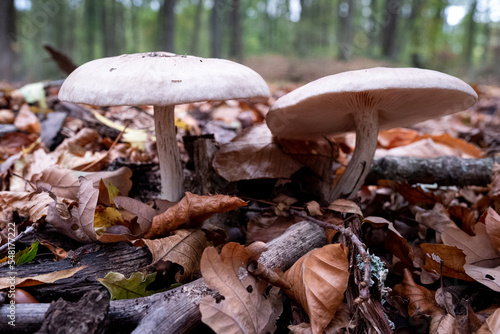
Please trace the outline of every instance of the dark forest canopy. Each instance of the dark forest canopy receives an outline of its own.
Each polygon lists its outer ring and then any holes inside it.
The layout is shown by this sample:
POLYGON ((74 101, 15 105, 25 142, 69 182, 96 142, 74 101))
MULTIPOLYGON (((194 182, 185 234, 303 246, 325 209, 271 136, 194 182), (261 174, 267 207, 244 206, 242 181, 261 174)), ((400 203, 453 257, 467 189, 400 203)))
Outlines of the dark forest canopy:
POLYGON ((0 7, 0 80, 38 80, 63 76, 44 50, 43 45, 48 44, 65 53, 78 64, 97 58, 127 53, 162 50, 183 54, 229 58, 241 61, 253 56, 274 54, 303 59, 327 58, 347 61, 357 58, 369 58, 393 62, 397 65, 431 68, 470 77, 481 76, 500 76, 498 62, 500 58, 500 1, 494 0, 230 0, 1 0, 0 7))

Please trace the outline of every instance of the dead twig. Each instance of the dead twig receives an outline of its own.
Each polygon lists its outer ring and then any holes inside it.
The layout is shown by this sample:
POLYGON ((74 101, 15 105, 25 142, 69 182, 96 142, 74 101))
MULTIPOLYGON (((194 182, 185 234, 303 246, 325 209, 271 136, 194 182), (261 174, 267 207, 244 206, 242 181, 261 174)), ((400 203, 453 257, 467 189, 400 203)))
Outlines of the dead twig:
POLYGON ((9 242, 0 247, 0 253, 1 253, 5 250, 11 245, 12 245, 19 240, 24 236, 28 234, 33 233, 35 230, 36 229, 32 226, 30 226, 26 228, 25 231, 20 232, 14 239, 9 240, 9 242))

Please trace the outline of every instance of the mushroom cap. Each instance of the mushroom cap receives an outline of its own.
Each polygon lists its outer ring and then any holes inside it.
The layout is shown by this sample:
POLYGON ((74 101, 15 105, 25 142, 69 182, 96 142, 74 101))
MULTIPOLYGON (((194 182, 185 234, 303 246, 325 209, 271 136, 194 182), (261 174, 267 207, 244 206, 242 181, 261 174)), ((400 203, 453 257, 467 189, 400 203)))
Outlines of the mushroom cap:
POLYGON ((162 106, 213 100, 246 99, 254 101, 267 100, 270 94, 269 88, 263 78, 253 70, 243 65, 231 61, 220 59, 209 59, 191 56, 180 55, 164 52, 151 52, 147 53, 125 54, 120 56, 98 59, 85 63, 70 74, 61 87, 58 98, 63 101, 98 105, 153 105, 162 106))
POLYGON ((343 133, 356 130, 352 114, 364 108, 378 113, 379 127, 385 129, 411 125, 432 118, 464 110, 477 101, 477 94, 468 84, 455 77, 436 71, 412 68, 380 68, 375 68, 345 72, 324 77, 309 83, 279 98, 272 106, 266 117, 266 121, 273 135, 282 138, 315 138, 323 136, 343 133))

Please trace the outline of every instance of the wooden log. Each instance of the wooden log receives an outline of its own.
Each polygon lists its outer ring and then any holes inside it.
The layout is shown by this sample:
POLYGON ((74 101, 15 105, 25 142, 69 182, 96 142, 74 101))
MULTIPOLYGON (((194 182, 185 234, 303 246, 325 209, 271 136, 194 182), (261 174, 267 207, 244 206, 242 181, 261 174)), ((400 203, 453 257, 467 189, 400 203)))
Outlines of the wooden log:
POLYGON ((436 183, 441 186, 468 186, 472 185, 479 186, 487 186, 491 181, 491 172, 494 161, 500 163, 499 157, 495 160, 491 158, 481 159, 465 159, 457 157, 448 156, 430 159, 425 158, 405 157, 389 156, 374 159, 371 169, 365 181, 365 185, 372 185, 377 184, 377 181, 382 179, 391 180, 398 182, 407 182, 411 184, 421 183, 426 184, 432 184, 436 183))
MULTIPOLYGON (((111 321, 110 328, 123 327, 132 328, 139 323, 134 333, 186 333, 200 324, 201 316, 198 307, 199 302, 203 296, 215 293, 207 288, 202 278, 175 289, 147 297, 115 301, 111 301, 109 315, 111 321)), ((268 243, 268 250, 262 254, 260 261, 270 267, 287 268, 303 255, 312 249, 323 246, 326 240, 323 229, 309 222, 301 222, 290 227, 283 235, 268 243)), ((0 322, 0 332, 33 332, 39 329, 50 304, 22 304, 16 305, 15 313, 16 319, 16 326, 11 328, 6 321, 0 322)), ((10 311, 7 305, 0 307, 0 319, 6 319, 10 311)))

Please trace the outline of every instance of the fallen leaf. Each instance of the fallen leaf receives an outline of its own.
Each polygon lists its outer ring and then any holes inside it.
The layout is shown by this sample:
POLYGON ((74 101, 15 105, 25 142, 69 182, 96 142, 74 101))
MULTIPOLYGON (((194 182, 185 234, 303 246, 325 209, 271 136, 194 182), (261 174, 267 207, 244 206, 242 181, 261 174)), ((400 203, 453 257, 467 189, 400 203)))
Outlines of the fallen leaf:
POLYGON ((387 234, 385 238, 384 244, 386 249, 388 250, 402 262, 406 268, 412 269, 414 266, 413 262, 414 260, 414 253, 411 247, 409 246, 407 240, 399 232, 394 226, 394 224, 383 218, 379 217, 371 217, 366 217, 363 221, 363 223, 370 223, 373 227, 378 228, 387 226, 387 234))
POLYGON ((492 242, 495 246, 498 251, 500 252, 500 216, 494 209, 490 207, 487 211, 487 214, 485 218, 485 222, 486 230, 492 242))
POLYGON ((132 171, 126 167, 122 167, 114 171, 90 172, 81 172, 68 169, 64 169, 57 167, 54 167, 43 170, 40 174, 35 174, 31 180, 32 182, 41 181, 46 183, 52 185, 52 192, 60 197, 76 200, 80 189, 79 177, 84 177, 91 181, 94 188, 98 189, 101 179, 106 184, 112 184, 118 189, 122 196, 127 196, 132 186, 132 183, 130 179, 132 175, 132 171))
POLYGON ((273 138, 266 124, 261 124, 244 130, 241 134, 235 137, 230 143, 223 145, 214 157, 213 166, 217 173, 227 180, 232 182, 240 180, 246 180, 264 178, 288 178, 295 172, 302 167, 302 165, 281 151, 273 141, 273 138))
POLYGON ((423 268, 427 271, 448 277, 459 279, 467 281, 473 281, 465 272, 463 265, 464 266, 466 262, 465 255, 459 248, 441 244, 428 244, 424 243, 419 245, 426 254, 425 261, 423 268))
POLYGON ((487 232, 485 224, 479 223, 475 227, 476 236, 470 236, 466 233, 455 226, 449 225, 446 227, 442 234, 442 239, 444 244, 457 247, 463 251, 466 256, 466 263, 472 265, 491 268, 500 265, 500 253, 493 244, 487 232))
MULTIPOLYGON (((351 313, 346 303, 342 303, 339 307, 332 320, 324 330, 324 334, 342 334, 346 333, 346 329, 354 329, 356 324, 352 324, 351 313)), ((306 323, 302 323, 298 325, 293 325, 287 326, 293 334, 312 334, 311 325, 306 323)))
MULTIPOLYGON (((78 267, 49 273, 31 277, 16 277, 15 281, 16 283, 16 287, 22 287, 35 286, 45 284, 50 284, 62 279, 68 278, 72 276, 81 270, 86 268, 88 266, 82 266, 78 267)), ((8 288, 11 284, 8 277, 0 277, 0 289, 8 288)))
POLYGON ((411 317, 418 313, 422 313, 430 316, 434 318, 435 316, 444 314, 444 312, 435 301, 435 293, 415 283, 411 273, 408 269, 404 269, 404 275, 402 283, 398 284, 393 287, 393 291, 397 294, 406 299, 408 299, 408 312, 411 317))
POLYGON ((92 181, 84 177, 80 177, 80 186, 78 196, 78 205, 72 205, 68 208, 64 208, 58 207, 56 199, 50 204, 46 220, 54 226, 57 230, 71 238, 80 242, 87 243, 98 240, 94 227, 94 215, 97 203, 98 195, 98 190, 93 187, 92 181))
POLYGON ((429 333, 432 334, 459 334, 457 327, 456 319, 450 314, 445 314, 441 315, 437 315, 431 318, 430 330, 429 333))
POLYGON ((29 222, 36 222, 47 216, 49 205, 54 201, 47 192, 42 192, 41 189, 34 192, 18 192, 4 191, 0 192, 0 214, 0 228, 3 229, 10 222, 12 222, 12 214, 15 210, 22 216, 27 217, 29 222))
POLYGON ((27 104, 23 104, 19 111, 17 116, 14 122, 14 124, 18 130, 30 133, 40 134, 41 130, 41 125, 36 115, 32 113, 28 105, 27 104))
POLYGON ((330 210, 345 213, 351 213, 359 215, 361 217, 363 217, 363 214, 361 210, 357 204, 351 201, 343 199, 338 199, 334 201, 328 206, 329 211, 330 210))
POLYGON ((30 262, 37 256, 39 242, 37 241, 36 241, 28 247, 23 250, 18 251, 15 255, 15 259, 16 265, 19 265, 30 262))
POLYGON ((255 243, 248 247, 263 247, 259 250, 252 250, 236 243, 228 243, 222 249, 220 255, 214 247, 207 247, 203 253, 201 264, 201 272, 208 287, 219 292, 224 297, 217 301, 211 296, 202 297, 199 307, 202 315, 202 321, 212 328, 217 333, 273 333, 276 328, 275 322, 282 311, 282 303, 277 293, 279 288, 273 288, 267 293, 268 283, 247 273, 240 278, 239 273, 248 266, 249 261, 255 258, 266 245, 262 243, 255 243))
POLYGON ((298 302, 304 309, 309 316, 312 330, 313 333, 322 333, 331 321, 344 298, 344 293, 347 288, 349 276, 349 261, 348 261, 345 248, 340 244, 330 244, 318 249, 314 249, 299 259, 295 263, 290 269, 286 271, 284 280, 291 284, 291 289, 284 291, 288 296, 298 302))
POLYGON ((191 231, 187 230, 177 230, 173 236, 153 240, 147 239, 142 239, 132 242, 136 246, 141 246, 145 243, 152 255, 152 265, 156 265, 160 262, 165 262, 169 261, 181 265, 184 269, 182 274, 176 274, 176 282, 185 282, 192 279, 194 275, 198 273, 200 269, 200 262, 203 251, 208 245, 205 233, 200 230, 191 231))
POLYGON ((123 274, 115 272, 110 272, 103 278, 96 279, 107 288, 111 296, 111 300, 119 300, 136 298, 148 296, 153 294, 158 291, 147 291, 146 288, 156 279, 156 273, 146 275, 141 272, 133 272, 128 279, 123 274))
POLYGON ((498 308, 493 314, 488 317, 482 327, 478 330, 476 334, 492 334, 499 333, 500 331, 500 308, 498 308))
POLYGON ((166 236, 168 232, 172 231, 189 221, 191 227, 199 227, 203 221, 207 219, 216 213, 224 213, 246 205, 247 203, 238 197, 222 195, 201 196, 186 192, 184 197, 175 205, 163 213, 154 217, 151 229, 145 236, 145 238, 152 238, 166 236))

